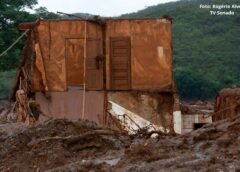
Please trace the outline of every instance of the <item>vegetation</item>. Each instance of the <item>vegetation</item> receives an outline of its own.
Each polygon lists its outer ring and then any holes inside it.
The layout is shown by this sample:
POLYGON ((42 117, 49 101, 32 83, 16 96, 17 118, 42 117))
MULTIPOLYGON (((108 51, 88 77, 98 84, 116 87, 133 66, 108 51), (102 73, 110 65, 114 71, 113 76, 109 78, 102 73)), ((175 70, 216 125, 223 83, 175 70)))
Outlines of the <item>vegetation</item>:
MULTIPOLYGON (((182 1, 173 2, 150 7, 135 13, 125 15, 122 17, 158 17, 167 14, 171 15, 173 18, 173 37, 174 59, 174 71, 176 80, 176 84, 183 99, 212 99, 220 89, 225 87, 240 86, 240 75, 239 71, 240 67, 240 39, 239 35, 240 31, 240 9, 235 9, 235 16, 211 16, 208 9, 200 9, 199 4, 239 4, 239 0, 180 0, 182 1)), ((230 11, 225 9, 223 11, 230 11)))
MULTIPOLYGON (((123 15, 123 17, 158 17, 169 13, 173 18, 173 28, 174 66, 174 71, 178 89, 183 99, 212 99, 220 89, 225 87, 240 86, 240 75, 239 71, 240 65, 240 39, 239 35, 240 31, 240 9, 235 9, 235 16, 211 16, 208 9, 200 9, 199 4, 238 4, 239 0, 182 0, 173 2, 149 7, 135 13, 123 15)), ((31 8, 37 4, 37 0, 0 0, 0 52, 3 52, 8 46, 12 44, 21 33, 18 29, 19 22, 33 21, 40 17, 47 18, 58 18, 59 16, 53 13, 48 12, 46 8, 42 7, 38 9, 32 14, 26 11, 26 8, 31 8)), ((19 59, 19 54, 23 46, 23 41, 13 47, 15 48, 1 58, 0 56, 0 78, 13 76, 12 71, 17 67, 19 59), (5 71, 11 70, 9 75, 5 71)), ((4 91, 4 96, 6 87, 5 81, 11 81, 5 78, 0 80, 0 96, 4 91)), ((89 14, 77 14, 77 15, 89 17, 89 14)))
POLYGON ((11 71, 0 72, 0 100, 2 99, 6 99, 8 97, 13 85, 14 79, 16 75, 16 71, 14 70, 9 70, 11 71))
MULTIPOLYGON (((0 3, 0 54, 5 50, 21 35, 21 31, 18 30, 18 25, 23 22, 35 21, 38 17, 47 18, 57 18, 58 15, 48 12, 46 8, 42 7, 35 10, 35 13, 31 14, 31 13, 26 11, 26 8, 32 9, 34 5, 37 5, 37 0, 1 0, 0 3)), ((13 71, 17 68, 19 61, 19 56, 22 49, 24 40, 21 40, 13 49, 3 56, 0 57, 0 99, 7 97, 11 88, 12 81, 15 76, 13 71)))

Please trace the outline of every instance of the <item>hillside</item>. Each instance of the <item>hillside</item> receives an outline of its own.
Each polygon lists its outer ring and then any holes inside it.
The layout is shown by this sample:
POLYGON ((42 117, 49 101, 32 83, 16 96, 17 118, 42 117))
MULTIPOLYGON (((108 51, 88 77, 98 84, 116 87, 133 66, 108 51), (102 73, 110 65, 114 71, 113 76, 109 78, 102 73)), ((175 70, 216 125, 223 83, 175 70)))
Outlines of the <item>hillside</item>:
MULTIPOLYGON (((149 7, 135 13, 127 14, 120 17, 158 17, 169 13, 173 18, 173 37, 174 59, 174 69, 177 85, 180 93, 183 99, 213 99, 218 91, 222 88, 236 86, 240 87, 240 75, 239 71, 240 65, 240 8, 235 10, 235 16, 211 16, 208 9, 200 9, 198 4, 227 4, 239 4, 239 0, 182 0, 178 1, 149 7)), ((14 22, 5 23, 0 18, 0 25, 4 26, 0 31, 0 48, 1 52, 7 48, 19 35, 18 24, 25 21, 32 21, 39 17, 48 18, 55 18, 60 17, 47 11, 46 8, 40 8, 36 10, 36 14, 29 14, 24 11, 18 11, 14 12, 10 10, 1 11, 5 18, 14 22)), ((6 78, 6 76, 13 76, 12 71, 16 69, 23 42, 22 41, 11 51, 0 59, 0 81, 5 81, 0 83, 0 98, 6 98, 10 89, 5 86, 11 85, 13 79, 6 78), (10 70, 9 75, 7 70, 10 70)), ((77 16, 90 17, 90 14, 76 13, 77 16)))
MULTIPOLYGON (((235 9, 235 16, 211 16, 208 9, 199 9, 200 4, 239 4, 239 0, 180 0, 182 1, 173 2, 150 7, 147 8, 138 12, 124 15, 121 17, 158 17, 167 14, 171 15, 173 18, 173 37, 174 59, 174 70, 178 88, 180 93, 184 99, 213 99, 219 89, 226 87, 240 86, 240 75, 239 71, 240 65, 240 39, 239 35, 240 31, 240 9, 235 9)), ((220 11, 229 11, 229 9, 223 9, 220 11)))

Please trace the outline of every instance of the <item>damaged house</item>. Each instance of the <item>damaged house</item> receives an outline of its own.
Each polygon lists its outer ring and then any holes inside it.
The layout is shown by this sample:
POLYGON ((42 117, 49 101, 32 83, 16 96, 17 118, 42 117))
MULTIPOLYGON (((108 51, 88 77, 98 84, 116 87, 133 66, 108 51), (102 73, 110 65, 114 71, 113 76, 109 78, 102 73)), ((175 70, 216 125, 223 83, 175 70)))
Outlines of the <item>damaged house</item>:
POLYGON ((237 115, 240 115, 240 88, 225 88, 220 91, 216 97, 215 102, 214 110, 213 121, 223 120, 224 119, 231 118, 237 115))
POLYGON ((178 97, 176 93, 173 76, 172 55, 172 41, 171 20, 167 16, 162 18, 130 19, 92 19, 86 20, 82 19, 62 20, 39 20, 34 23, 22 23, 19 28, 29 32, 23 50, 17 75, 12 94, 12 99, 17 101, 16 110, 19 120, 23 121, 30 120, 37 121, 36 111, 40 108, 41 113, 49 117, 58 118, 81 119, 88 119, 107 126, 122 128, 135 129, 148 126, 155 128, 159 128, 165 131, 172 131, 174 127, 173 113, 178 110, 178 97))

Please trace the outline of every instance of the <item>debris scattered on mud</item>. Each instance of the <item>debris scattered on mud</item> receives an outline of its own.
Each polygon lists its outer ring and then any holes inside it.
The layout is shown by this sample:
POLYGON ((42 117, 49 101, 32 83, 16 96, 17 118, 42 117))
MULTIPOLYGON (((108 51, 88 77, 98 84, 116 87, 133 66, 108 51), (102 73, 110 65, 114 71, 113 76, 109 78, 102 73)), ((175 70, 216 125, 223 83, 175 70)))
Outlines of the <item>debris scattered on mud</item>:
POLYGON ((180 106, 182 114, 212 114, 214 111, 214 106, 212 102, 196 101, 197 102, 185 103, 180 106))
POLYGON ((80 165, 84 162, 84 168, 91 167, 95 164, 99 165, 94 161, 102 159, 102 163, 108 160, 113 156, 115 158, 120 156, 121 149, 127 147, 130 143, 129 137, 125 135, 125 136, 115 131, 97 126, 95 123, 88 121, 75 121, 75 122, 64 119, 57 119, 55 120, 47 121, 41 124, 29 126, 18 124, 5 124, 0 126, 0 156, 1 160, 0 165, 0 171, 17 171, 19 168, 22 171, 39 171, 52 170, 59 167, 69 168, 70 164, 80 165))
POLYGON ((13 113, 13 108, 14 104, 10 103, 11 102, 4 100, 6 101, 1 100, 3 101, 0 101, 0 124, 2 124, 16 121, 16 116, 14 112, 13 113))
POLYGON ((176 137, 163 136, 157 140, 155 139, 143 140, 139 143, 128 148, 126 152, 117 165, 119 171, 236 171, 240 170, 240 116, 233 117, 234 118, 207 125, 200 129, 185 135, 175 136, 176 137))
POLYGON ((42 123, 31 126, 13 123, 0 124, 0 171, 49 171, 53 172, 58 171, 236 171, 240 170, 240 115, 233 118, 215 123, 206 125, 202 128, 194 131, 185 135, 168 135, 159 133, 157 138, 131 136, 103 127, 89 121, 71 121, 64 119, 58 119, 46 121, 42 123))

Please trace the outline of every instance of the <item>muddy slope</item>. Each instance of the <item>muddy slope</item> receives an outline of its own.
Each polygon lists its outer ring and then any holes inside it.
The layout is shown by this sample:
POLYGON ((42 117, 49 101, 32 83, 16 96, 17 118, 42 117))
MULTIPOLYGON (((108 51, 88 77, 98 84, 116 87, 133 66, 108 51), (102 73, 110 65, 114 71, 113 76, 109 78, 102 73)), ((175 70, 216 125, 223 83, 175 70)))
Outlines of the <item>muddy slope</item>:
POLYGON ((94 123, 87 121, 77 121, 73 122, 65 119, 59 119, 50 121, 30 127, 16 124, 9 124, 1 125, 0 130, 0 171, 39 171, 52 170, 59 167, 69 168, 70 164, 74 170, 74 163, 78 164, 85 172, 89 168, 95 168, 95 166, 105 169, 104 161, 106 161, 114 155, 114 158, 120 156, 121 151, 120 148, 124 148, 128 146, 130 142, 129 141, 128 136, 123 136, 116 132, 108 129, 99 127, 94 123), (100 161, 94 165, 96 159, 100 161))
POLYGON ((154 171, 240 171, 240 115, 231 119, 212 124, 188 134, 180 136, 173 136, 159 135, 159 137, 150 139, 136 136, 131 137, 106 128, 101 127, 89 121, 69 121, 65 119, 51 120, 31 127, 17 124, 6 124, 0 125, 0 171, 96 171, 140 171, 138 172, 154 171))
POLYGON ((240 116, 233 117, 235 118, 204 126, 204 128, 197 130, 183 136, 171 137, 164 136, 157 139, 143 140, 141 143, 133 145, 129 148, 127 150, 124 156, 115 168, 119 171, 234 171, 240 171, 240 116))

